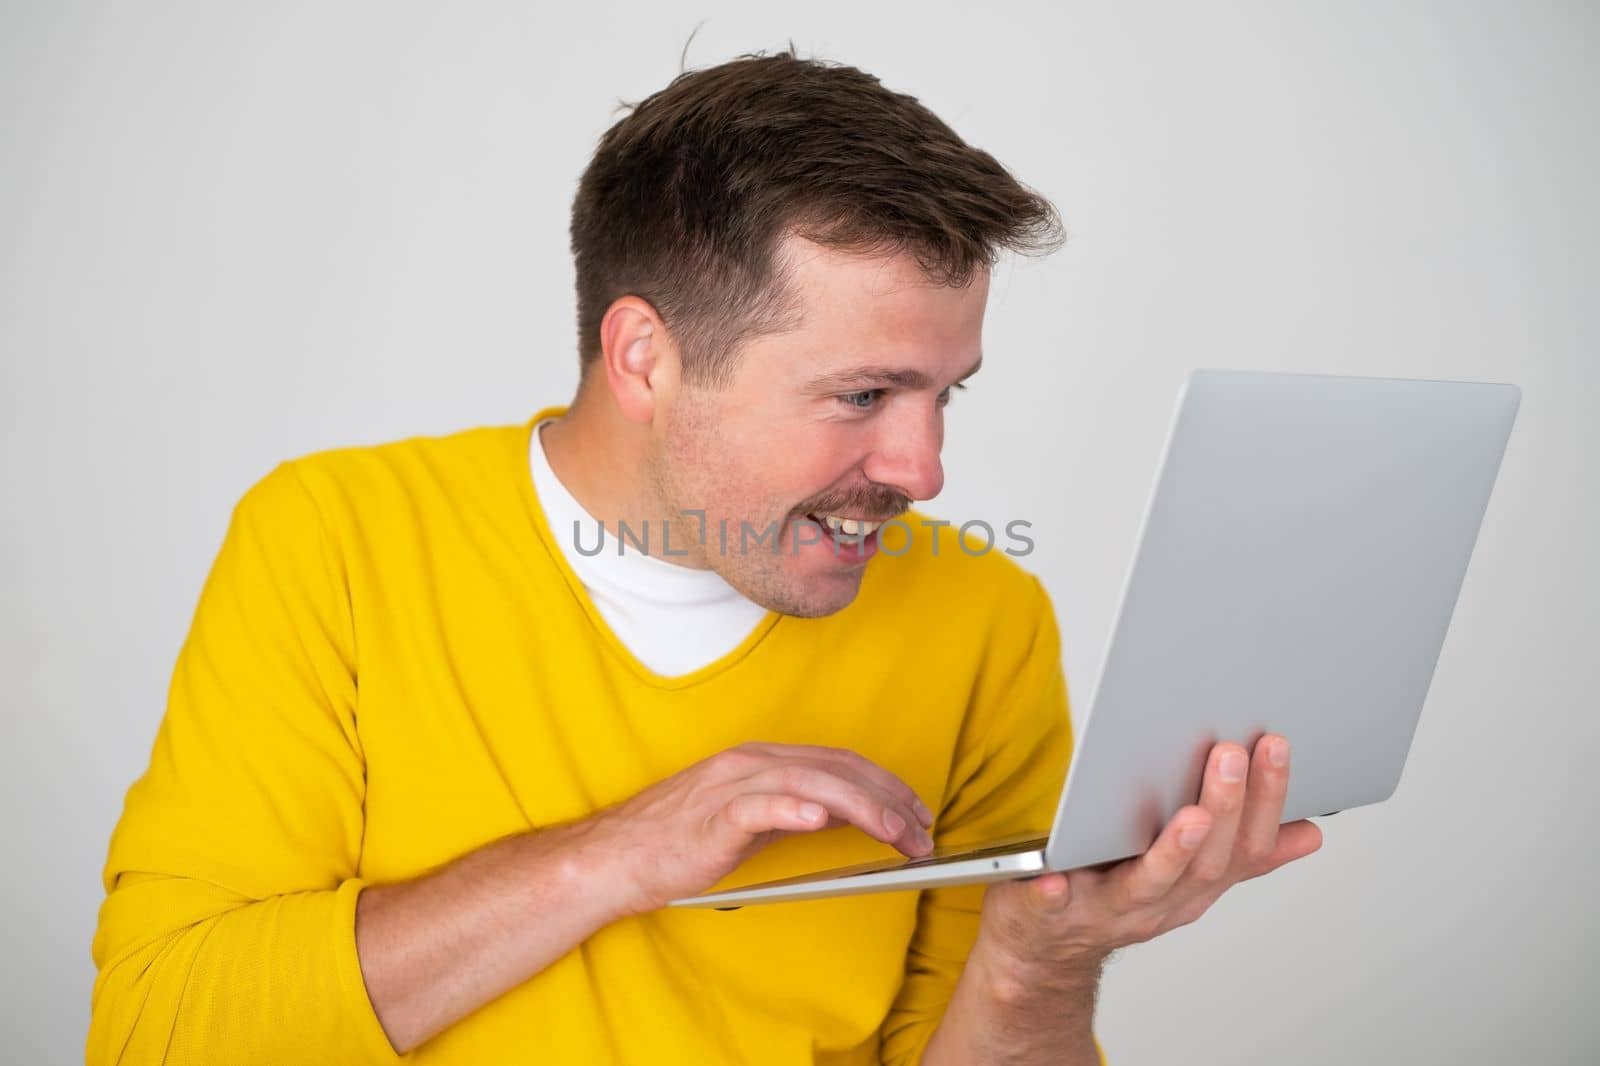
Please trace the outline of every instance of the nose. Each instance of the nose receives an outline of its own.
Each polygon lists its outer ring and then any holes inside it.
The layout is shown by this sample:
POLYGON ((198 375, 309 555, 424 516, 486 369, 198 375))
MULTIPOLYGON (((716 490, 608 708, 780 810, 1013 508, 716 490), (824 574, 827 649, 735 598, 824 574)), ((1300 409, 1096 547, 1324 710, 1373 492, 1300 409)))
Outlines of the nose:
POLYGON ((879 418, 873 450, 862 467, 863 474, 872 482, 893 487, 914 500, 926 500, 937 496, 942 489, 944 477, 940 455, 943 439, 943 414, 942 409, 908 405, 888 418, 879 418))

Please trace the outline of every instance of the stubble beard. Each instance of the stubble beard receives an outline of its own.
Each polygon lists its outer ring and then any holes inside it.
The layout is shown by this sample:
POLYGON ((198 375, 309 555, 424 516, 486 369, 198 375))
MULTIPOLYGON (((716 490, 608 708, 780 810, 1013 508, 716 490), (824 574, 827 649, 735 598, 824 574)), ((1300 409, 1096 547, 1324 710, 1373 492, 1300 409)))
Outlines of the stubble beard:
MULTIPOLYGON (((689 558, 714 571, 743 596, 767 610, 794 617, 813 618, 832 614, 851 603, 859 590, 861 572, 820 577, 808 583, 785 570, 784 553, 794 553, 793 539, 800 531, 797 518, 785 514, 776 552, 768 541, 757 545, 736 517, 726 518, 726 547, 719 517, 705 514, 703 543, 700 538, 701 522, 696 512, 704 513, 708 502, 719 498, 708 483, 702 490, 678 475, 678 467, 670 456, 655 452, 646 464, 646 478, 664 516, 670 520, 674 529, 684 529, 691 552, 689 558)), ((766 533, 765 524, 753 524, 752 533, 766 533)))

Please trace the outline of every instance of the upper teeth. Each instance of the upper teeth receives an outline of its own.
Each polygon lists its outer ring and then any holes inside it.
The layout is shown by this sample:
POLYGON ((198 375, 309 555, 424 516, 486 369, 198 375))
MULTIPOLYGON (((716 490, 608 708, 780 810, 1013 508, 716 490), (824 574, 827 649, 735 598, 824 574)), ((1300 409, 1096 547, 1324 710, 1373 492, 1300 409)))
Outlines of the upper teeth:
POLYGON ((822 520, 833 530, 853 536, 860 535, 869 535, 880 527, 883 523, 859 520, 830 515, 825 515, 822 520))

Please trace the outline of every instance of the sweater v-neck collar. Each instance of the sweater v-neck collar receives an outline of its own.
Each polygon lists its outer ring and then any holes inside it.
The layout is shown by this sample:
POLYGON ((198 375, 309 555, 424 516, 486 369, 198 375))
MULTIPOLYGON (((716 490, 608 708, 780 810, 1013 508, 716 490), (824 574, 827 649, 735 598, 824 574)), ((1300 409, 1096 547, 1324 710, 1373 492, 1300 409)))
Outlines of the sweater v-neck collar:
MULTIPOLYGON (((785 616, 769 609, 741 642, 725 654, 699 668, 681 675, 664 676, 649 668, 623 643, 596 607, 583 582, 562 550, 535 488, 530 462, 532 435, 541 422, 565 414, 567 406, 559 405, 540 410, 514 432, 508 433, 509 443, 515 450, 511 458, 519 494, 527 508, 535 535, 551 563, 557 568, 599 639, 622 664, 642 683, 657 689, 674 690, 692 687, 710 680, 738 664, 761 644, 785 616)), ((669 567, 673 565, 655 559, 635 557, 637 562, 669 567)), ((689 572, 689 583, 695 585, 699 575, 689 572)))

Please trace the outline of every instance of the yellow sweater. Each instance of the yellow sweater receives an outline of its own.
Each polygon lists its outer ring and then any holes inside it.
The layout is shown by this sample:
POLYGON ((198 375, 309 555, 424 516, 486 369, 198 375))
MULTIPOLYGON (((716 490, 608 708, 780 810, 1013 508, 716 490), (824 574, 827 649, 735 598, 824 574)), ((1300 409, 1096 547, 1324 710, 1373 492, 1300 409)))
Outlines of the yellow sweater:
MULTIPOLYGON (((969 843, 1048 826, 1072 745, 1056 623, 1043 587, 998 548, 980 557, 961 550, 954 531, 920 526, 910 551, 874 558, 854 604, 820 620, 769 614, 733 652, 685 677, 658 677, 629 655, 584 594, 540 511, 527 466, 530 427, 553 407, 526 423, 319 453, 278 465, 239 500, 180 653, 148 769, 129 789, 104 870, 87 1059, 90 1064, 381 1064, 402 1061, 390 1047, 364 988, 354 937, 354 906, 364 885, 414 878, 500 837, 590 815, 715 752, 748 740, 839 745, 859 751, 902 777, 935 809, 938 844, 969 843)), ((976 934, 982 885, 714 911, 663 911, 609 925, 564 958, 405 1056, 426 1064, 851 1064, 916 1062, 940 1018, 976 934)), ((788 838, 757 854, 725 886, 895 855, 850 827, 788 838)))

